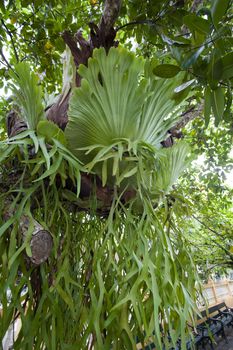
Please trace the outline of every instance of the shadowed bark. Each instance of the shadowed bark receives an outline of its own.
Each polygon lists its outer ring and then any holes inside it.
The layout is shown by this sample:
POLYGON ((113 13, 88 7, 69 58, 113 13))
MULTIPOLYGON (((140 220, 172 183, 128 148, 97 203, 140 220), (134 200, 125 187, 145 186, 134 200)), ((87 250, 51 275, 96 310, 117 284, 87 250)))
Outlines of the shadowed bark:
MULTIPOLYGON (((99 25, 93 23, 89 23, 90 31, 90 35, 88 40, 84 39, 82 35, 82 31, 80 29, 74 36, 70 31, 65 31, 62 35, 64 41, 70 49, 74 60, 75 66, 78 68, 80 64, 87 65, 89 59, 92 55, 94 49, 97 48, 104 47, 108 51, 113 46, 117 47, 118 42, 114 41, 116 35, 116 31, 113 26, 119 14, 121 4, 121 0, 106 0, 103 13, 99 25)), ((63 131, 68 121, 67 113, 70 94, 70 89, 66 96, 61 95, 57 103, 49 108, 46 114, 48 119, 57 124, 63 131)), ((81 79, 77 72, 76 77, 76 86, 80 86, 81 79)))
POLYGON ((13 110, 9 112, 7 116, 7 133, 9 138, 14 136, 26 130, 27 129, 27 125, 25 121, 23 121, 15 110, 13 110))
POLYGON ((165 141, 161 142, 162 146, 168 148, 166 147, 171 147, 174 143, 173 138, 181 139, 183 136, 181 129, 185 127, 188 123, 197 117, 200 116, 203 111, 204 106, 203 104, 199 104, 196 108, 196 106, 190 107, 187 111, 183 112, 180 119, 174 127, 173 127, 168 131, 170 135, 165 141))

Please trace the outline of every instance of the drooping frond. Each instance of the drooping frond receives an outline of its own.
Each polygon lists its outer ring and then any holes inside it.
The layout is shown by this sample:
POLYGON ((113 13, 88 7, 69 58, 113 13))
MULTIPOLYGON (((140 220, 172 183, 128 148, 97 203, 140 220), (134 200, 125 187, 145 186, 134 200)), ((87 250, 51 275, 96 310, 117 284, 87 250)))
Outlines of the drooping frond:
POLYGON ((14 96, 14 101, 20 109, 21 113, 21 117, 25 120, 29 128, 35 130, 37 125, 39 121, 43 119, 44 115, 44 108, 42 102, 42 91, 41 86, 38 85, 38 79, 34 72, 31 72, 30 68, 28 64, 24 62, 19 62, 15 67, 15 72, 10 74, 14 82, 15 83, 10 85, 14 96))

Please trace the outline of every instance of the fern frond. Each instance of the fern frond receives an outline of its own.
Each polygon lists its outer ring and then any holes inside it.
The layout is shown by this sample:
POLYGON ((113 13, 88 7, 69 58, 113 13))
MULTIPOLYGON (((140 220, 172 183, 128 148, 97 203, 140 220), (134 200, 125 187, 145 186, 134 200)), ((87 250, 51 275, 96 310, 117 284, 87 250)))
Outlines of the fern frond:
POLYGON ((28 128, 35 130, 38 122, 44 118, 44 109, 42 101, 42 91, 41 86, 38 85, 38 79, 35 73, 30 71, 30 66, 24 62, 19 62, 15 67, 15 71, 10 74, 13 79, 14 83, 10 85, 12 91, 14 96, 14 101, 21 111, 21 115, 27 124, 28 128))

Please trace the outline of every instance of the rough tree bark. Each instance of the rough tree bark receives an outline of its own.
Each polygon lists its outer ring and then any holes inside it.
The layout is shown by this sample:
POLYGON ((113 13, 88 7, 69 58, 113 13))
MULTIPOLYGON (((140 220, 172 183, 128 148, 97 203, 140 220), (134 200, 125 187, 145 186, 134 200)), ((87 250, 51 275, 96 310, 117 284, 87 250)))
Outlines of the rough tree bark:
POLYGON ((186 111, 182 113, 180 120, 177 123, 177 124, 168 131, 170 135, 169 136, 166 140, 162 142, 163 147, 171 147, 174 143, 173 138, 182 138, 183 136, 181 129, 182 129, 191 121, 197 117, 201 115, 202 112, 204 107, 203 102, 196 107, 193 106, 186 111))

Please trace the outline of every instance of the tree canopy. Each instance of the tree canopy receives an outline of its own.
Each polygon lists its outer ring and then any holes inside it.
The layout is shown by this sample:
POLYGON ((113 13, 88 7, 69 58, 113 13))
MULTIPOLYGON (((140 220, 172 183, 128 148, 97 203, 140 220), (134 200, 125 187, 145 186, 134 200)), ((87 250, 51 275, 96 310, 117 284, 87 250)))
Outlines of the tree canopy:
POLYGON ((129 0, 83 1, 8 1, 0 2, 0 65, 1 86, 3 93, 0 103, 0 299, 2 309, 0 331, 2 339, 13 319, 21 318, 22 326, 14 345, 15 349, 111 349, 135 349, 138 340, 145 346, 148 341, 153 341, 159 350, 179 343, 184 350, 190 331, 188 324, 194 324, 197 311, 195 300, 202 294, 196 266, 206 275, 213 266, 233 267, 231 219, 232 191, 223 182, 226 172, 231 170, 233 56, 232 23, 232 0, 148 1, 129 0), (201 155, 204 159, 200 170, 192 160, 201 155))

